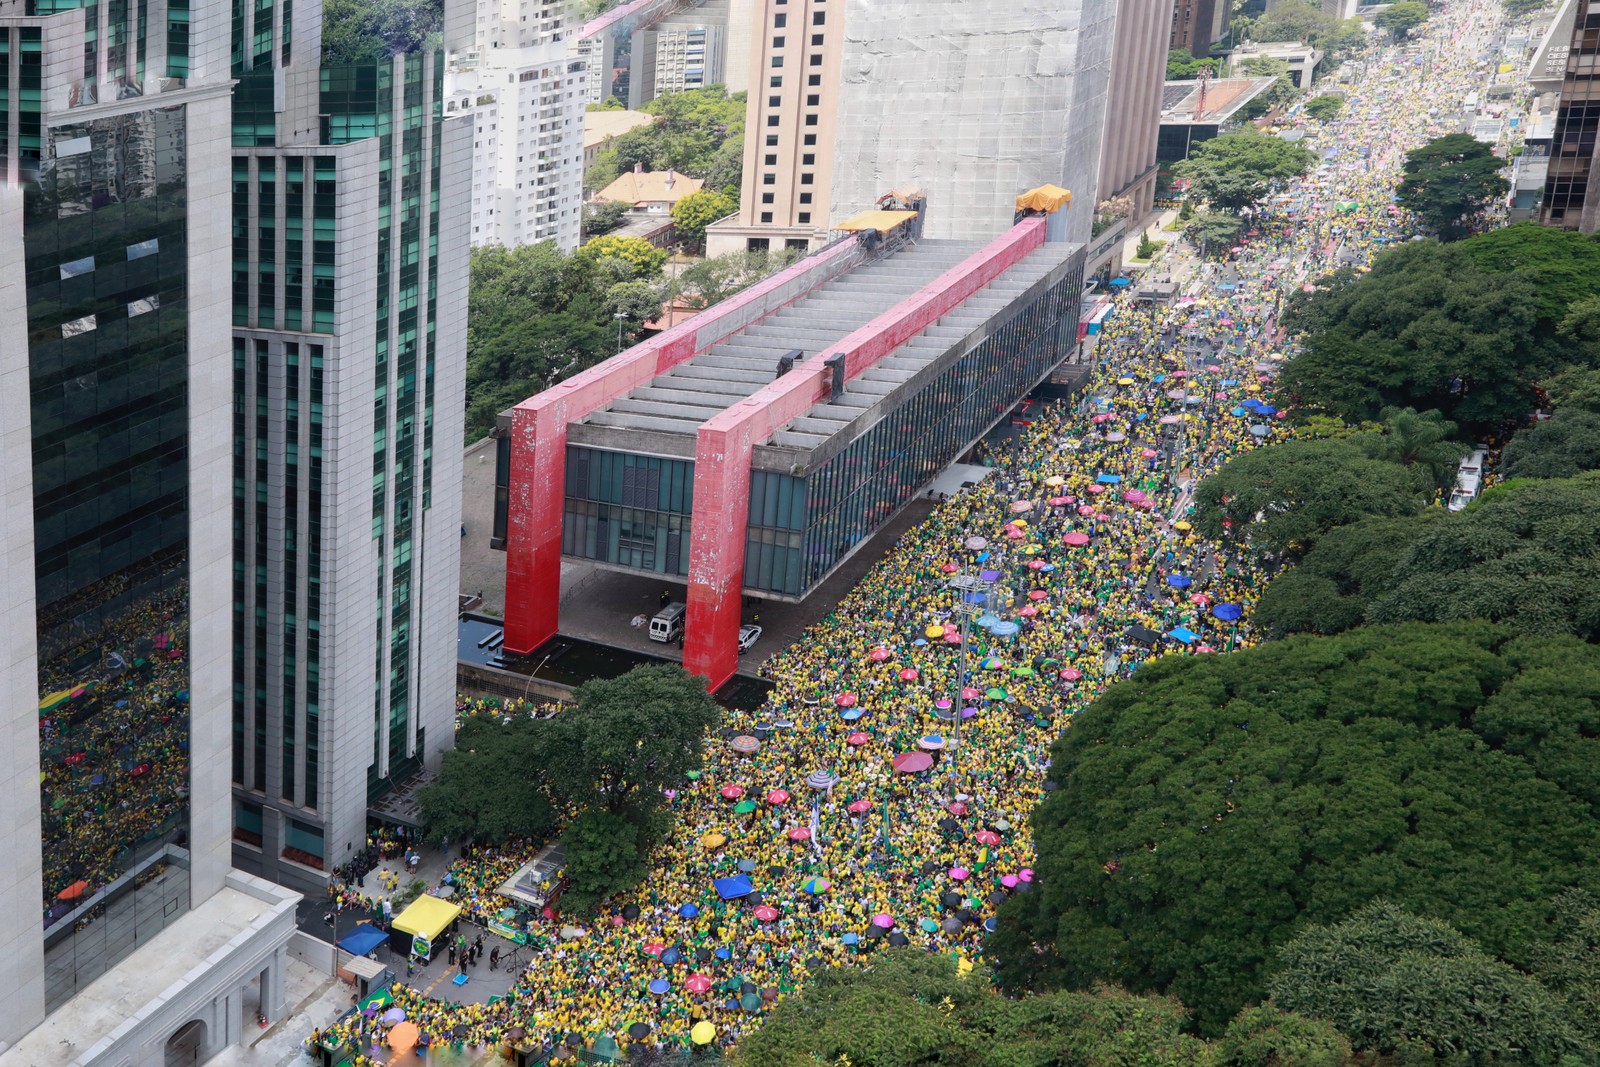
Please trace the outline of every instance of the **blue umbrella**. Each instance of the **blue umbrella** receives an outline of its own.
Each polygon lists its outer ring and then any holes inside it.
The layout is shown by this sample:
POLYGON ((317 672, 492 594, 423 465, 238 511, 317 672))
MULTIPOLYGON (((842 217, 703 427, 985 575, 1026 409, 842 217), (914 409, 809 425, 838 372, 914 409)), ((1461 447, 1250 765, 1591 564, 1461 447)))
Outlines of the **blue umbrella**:
POLYGON ((1120 475, 1103 473, 1097 476, 1096 482, 1099 484, 1119 484, 1123 478, 1120 475))
POLYGON ((1212 612, 1215 617, 1223 621, 1237 621, 1242 615, 1242 609, 1240 605, 1235 603, 1219 603, 1213 606, 1212 612))
POLYGON ((714 955, 718 960, 726 961, 731 958, 731 952, 726 948, 719 948, 715 950, 714 955))
POLYGON ((1230 410, 1230 414, 1236 417, 1241 417, 1246 415, 1246 410, 1242 407, 1235 407, 1230 410))
POLYGON ((753 886, 747 877, 741 875, 714 880, 713 886, 720 899, 726 901, 736 899, 747 895, 753 892, 753 886))
POLYGON ((681 917, 691 919, 697 917, 700 913, 699 907, 691 903, 685 903, 680 907, 679 912, 681 917))
POLYGON ((850 722, 854 722, 860 719, 863 714, 862 710, 858 707, 844 710, 841 715, 842 721, 850 722))
POLYGON ((677 947, 667 948, 661 955, 660 959, 663 964, 670 966, 675 965, 681 961, 681 953, 677 947))
POLYGON ((846 945, 854 945, 858 943, 859 939, 858 935, 853 932, 848 932, 841 937, 841 942, 846 945))
POLYGON ((1008 637, 1013 636, 1021 629, 1017 623, 1009 621, 1000 621, 989 628, 991 634, 997 637, 1008 637))
POLYGON ((648 991, 653 994, 658 995, 664 994, 670 990, 670 983, 664 979, 657 979, 650 982, 648 986, 648 991))
POLYGON ((927 645, 926 639, 919 637, 912 642, 913 647, 922 647, 927 645))
POLYGON ((1174 588, 1181 589, 1189 587, 1193 582, 1189 577, 1181 575, 1170 575, 1167 580, 1168 585, 1174 588))

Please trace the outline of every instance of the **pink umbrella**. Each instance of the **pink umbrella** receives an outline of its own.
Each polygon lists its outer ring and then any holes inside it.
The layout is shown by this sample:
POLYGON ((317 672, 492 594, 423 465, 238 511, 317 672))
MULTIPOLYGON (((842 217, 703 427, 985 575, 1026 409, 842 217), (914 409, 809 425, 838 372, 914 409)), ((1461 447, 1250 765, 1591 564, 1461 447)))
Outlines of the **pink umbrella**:
POLYGON ((1109 519, 1108 515, 1104 513, 1096 512, 1095 516, 1094 516, 1097 521, 1105 521, 1109 519))
POLYGON ((1146 448, 1140 451, 1141 458, 1148 459, 1152 459, 1157 457, 1158 453, 1156 450, 1146 448))
POLYGON ((1028 595, 1030 600, 1041 601, 1048 598, 1048 591, 1040 589, 1030 590, 1028 595))
POLYGON ((1032 510, 1033 506, 1032 502, 1027 500, 1016 500, 1008 507, 1012 513, 1021 514, 1032 510))
POLYGON ((950 813, 958 816, 963 815, 968 811, 967 805, 958 801, 947 804, 947 809, 950 813))
POLYGON ((982 696, 982 691, 974 687, 969 686, 963 688, 961 692, 961 696, 963 700, 975 700, 982 696))
POLYGON ((837 706, 845 708, 854 706, 857 702, 857 697, 855 693, 851 692, 845 692, 837 696, 835 702, 837 706))
POLYGON ((948 874, 951 879, 957 881, 965 881, 969 876, 969 871, 961 867, 956 867, 949 870, 948 874))
POLYGON ((1228 399, 1229 394, 1226 392, 1217 392, 1215 395, 1215 399, 1220 400, 1224 400, 1228 399))
POLYGON ((767 794, 766 799, 769 804, 778 805, 786 804, 791 799, 791 795, 788 791, 781 789, 775 789, 767 794))
POLYGON ((945 643, 954 645, 962 643, 962 636, 958 633, 947 633, 942 636, 945 643))
POLYGON ((1094 514, 1094 507, 1087 505, 1080 505, 1077 510, 1080 515, 1087 516, 1094 514))
POLYGON ((867 743, 870 739, 869 735, 863 732, 856 731, 850 734, 847 738, 847 743, 852 746, 859 746, 867 743))
POLYGON ((889 649, 881 647, 875 647, 869 653, 869 659, 875 662, 882 662, 892 658, 892 653, 889 649))
POLYGON ((1094 415, 1092 421, 1097 424, 1105 422, 1113 418, 1113 414, 1105 413, 1094 415))
POLYGON ((1034 877, 1034 872, 1032 868, 1025 868, 1019 870, 1017 876, 1020 882, 1032 882, 1034 877))
POLYGON ((1078 669, 1069 667, 1060 671, 1059 676, 1062 679, 1068 681, 1075 681, 1081 679, 1083 673, 1078 669))
POLYGON ((719 794, 724 798, 730 800, 735 800, 742 796, 745 791, 743 787, 735 784, 730 784, 722 787, 719 794))
POLYGON ((664 951, 666 947, 663 943, 657 942, 649 942, 642 947, 645 954, 653 956, 658 956, 664 951))
POLYGON ((899 678, 903 681, 909 682, 917 680, 920 676, 918 671, 913 668, 904 668, 899 673, 899 678))
POLYGON ((709 976, 702 974, 693 974, 685 982, 685 989, 691 993, 699 994, 708 991, 714 983, 709 976))
POLYGON ((988 830, 979 831, 975 836, 975 840, 980 844, 990 846, 999 844, 1001 839, 998 833, 988 830))
POLYGON ((754 916, 758 921, 767 922, 774 921, 778 916, 778 909, 769 905, 760 905, 754 911, 754 916))
POLYGON ((1062 506, 1070 503, 1072 498, 1065 496, 1056 496, 1049 498, 1048 503, 1052 506, 1062 506))
POLYGON ((1204 605, 1209 602, 1209 598, 1207 594, 1198 592, 1191 595, 1189 599, 1194 603, 1198 605, 1204 605))
POLYGON ((871 802, 865 799, 858 799, 850 803, 847 810, 853 814, 861 814, 871 810, 872 806, 871 802))
POLYGON ((1132 503, 1138 503, 1146 499, 1146 495, 1140 490, 1129 490, 1123 493, 1123 500, 1132 503))
POLYGON ((1178 379, 1182 379, 1189 376, 1189 372, 1185 370, 1179 370, 1172 373, 1171 377, 1178 379))
POLYGON ((1019 616, 1031 618, 1038 615, 1038 609, 1032 605, 1028 605, 1018 611, 1019 616))
POLYGON ((874 916, 872 920, 873 925, 886 929, 891 929, 895 924, 893 917, 886 913, 881 913, 874 916))
POLYGON ((797 826, 790 829, 787 833, 789 839, 796 842, 803 842, 809 840, 811 836, 809 828, 797 826))
POLYGON ((953 701, 948 697, 940 697, 935 703, 936 708, 943 710, 947 710, 953 706, 953 701))
POLYGON ((1025 532, 1018 528, 1009 526, 1005 528, 1006 536, 1011 539, 1021 539, 1026 536, 1025 532))
POLYGON ((946 563, 941 568, 941 572, 948 574, 956 573, 959 569, 954 563, 946 563))
POLYGON ((1180 416, 1170 415, 1164 415, 1159 418, 1158 422, 1164 425, 1171 425, 1182 421, 1180 416))
POLYGON ((1092 484, 1087 487, 1086 491, 1092 495, 1099 495, 1105 492, 1105 486, 1098 484, 1092 484))
POLYGON ((1030 560, 1028 564, 1029 569, 1036 570, 1042 569, 1046 564, 1044 560, 1035 558, 1037 559, 1030 560))
POLYGON ((1208 372, 1215 373, 1221 371, 1221 366, 1214 364, 1207 364, 1204 369, 1208 372))
POLYGON ((1016 875, 1006 875, 1001 878, 1000 882, 1002 886, 1008 889, 1014 889, 1018 883, 1018 879, 1016 875))
POLYGON ((1195 649, 1196 653, 1211 653, 1215 652, 1214 647, 1206 644, 1202 644, 1195 649))
POLYGON ((1063 543, 1070 546, 1082 546, 1089 543, 1090 538, 1088 534, 1078 531, 1067 533, 1063 538, 1063 543))

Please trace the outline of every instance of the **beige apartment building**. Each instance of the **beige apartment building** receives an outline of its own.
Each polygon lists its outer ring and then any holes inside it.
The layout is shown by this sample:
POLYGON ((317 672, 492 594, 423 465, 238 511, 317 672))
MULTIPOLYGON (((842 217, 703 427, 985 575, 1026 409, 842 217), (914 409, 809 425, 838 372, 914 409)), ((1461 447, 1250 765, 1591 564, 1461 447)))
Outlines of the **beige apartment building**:
POLYGON ((1100 164, 1097 202, 1125 196, 1132 204, 1127 218, 1135 225, 1152 211, 1157 173, 1156 149, 1174 0, 1123 0, 1119 5, 1100 164))

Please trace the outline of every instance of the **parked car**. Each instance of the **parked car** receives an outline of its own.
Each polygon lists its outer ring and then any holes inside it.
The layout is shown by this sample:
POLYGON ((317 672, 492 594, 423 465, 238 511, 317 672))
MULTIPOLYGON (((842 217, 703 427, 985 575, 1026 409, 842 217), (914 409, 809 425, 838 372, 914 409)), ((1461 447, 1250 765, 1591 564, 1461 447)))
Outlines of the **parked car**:
POLYGON ((763 631, 762 626, 747 624, 740 627, 738 638, 738 646, 740 655, 750 650, 762 636, 763 631))

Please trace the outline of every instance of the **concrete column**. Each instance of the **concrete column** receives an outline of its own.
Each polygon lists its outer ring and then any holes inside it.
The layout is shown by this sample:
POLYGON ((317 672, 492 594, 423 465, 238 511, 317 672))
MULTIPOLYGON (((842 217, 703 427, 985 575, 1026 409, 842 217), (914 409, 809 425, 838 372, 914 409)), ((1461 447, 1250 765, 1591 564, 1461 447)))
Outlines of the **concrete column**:
POLYGON ((286 1008, 286 980, 287 946, 280 946, 275 951, 267 968, 263 970, 261 977, 261 1012, 267 1017, 269 1024, 283 1018, 286 1008))

